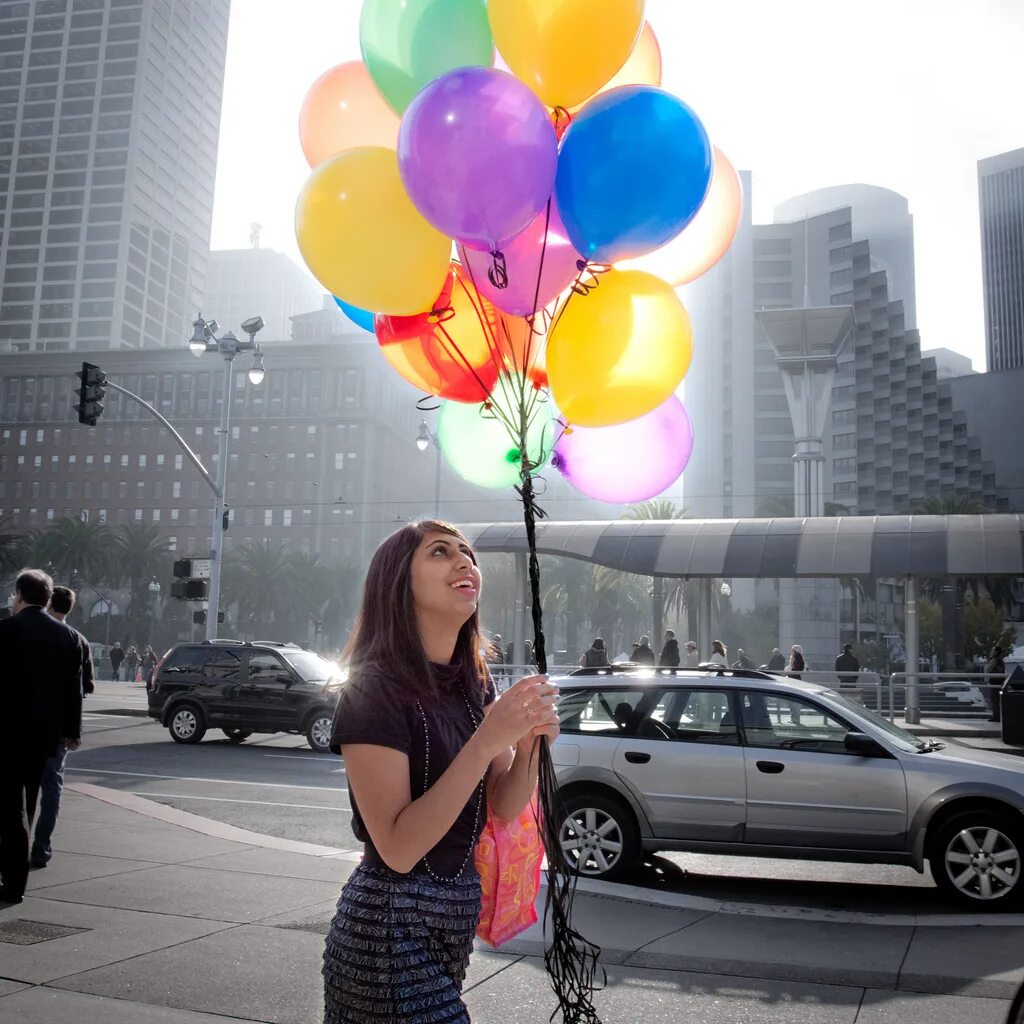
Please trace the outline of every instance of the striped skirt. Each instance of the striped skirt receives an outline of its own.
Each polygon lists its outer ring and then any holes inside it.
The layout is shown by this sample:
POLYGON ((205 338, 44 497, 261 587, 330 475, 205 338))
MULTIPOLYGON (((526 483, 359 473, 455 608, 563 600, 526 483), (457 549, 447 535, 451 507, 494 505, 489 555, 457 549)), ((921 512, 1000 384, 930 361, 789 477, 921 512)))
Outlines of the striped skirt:
POLYGON ((325 1008, 324 1024, 468 1024, 469 1017, 460 995, 480 913, 480 879, 470 864, 460 879, 442 884, 423 874, 403 874, 361 864, 345 883, 327 939, 324 956, 325 1008))

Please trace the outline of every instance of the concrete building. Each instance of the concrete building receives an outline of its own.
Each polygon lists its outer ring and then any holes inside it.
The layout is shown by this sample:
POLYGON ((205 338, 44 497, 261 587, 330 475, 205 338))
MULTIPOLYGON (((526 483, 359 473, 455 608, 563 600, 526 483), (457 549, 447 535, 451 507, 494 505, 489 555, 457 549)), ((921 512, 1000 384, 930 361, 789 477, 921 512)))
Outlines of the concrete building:
POLYGON ((978 175, 987 360, 987 370, 1004 370, 1024 366, 1024 232, 1024 148, 978 161, 978 175))
POLYGON ((231 329, 239 333, 239 323, 257 313, 265 320, 264 334, 269 338, 289 338, 291 317, 318 308, 322 302, 323 290, 308 273, 287 256, 270 249, 252 248, 229 250, 214 250, 210 252, 203 310, 204 315, 215 317, 224 329, 231 329))
POLYGON ((922 351, 922 357, 933 359, 935 363, 938 381, 945 380, 957 377, 975 374, 971 358, 947 348, 941 347, 922 351))
POLYGON ((8 0, 0 5, 0 271, 4 285, 0 305, 0 350, 17 352, 177 346, 204 298, 230 0, 8 0))

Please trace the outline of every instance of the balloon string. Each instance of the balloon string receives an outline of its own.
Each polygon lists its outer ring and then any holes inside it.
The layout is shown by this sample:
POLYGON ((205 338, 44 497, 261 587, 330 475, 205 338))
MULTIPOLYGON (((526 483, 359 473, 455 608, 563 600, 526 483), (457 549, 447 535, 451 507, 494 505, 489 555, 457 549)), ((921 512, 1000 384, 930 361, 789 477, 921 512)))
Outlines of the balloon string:
MULTIPOLYGON (((542 283, 544 263, 551 217, 551 208, 552 200, 549 196, 545 210, 545 226, 536 280, 534 302, 531 308, 535 314, 538 304, 542 283)), ((531 361, 531 350, 535 333, 531 322, 531 328, 525 344, 524 363, 522 374, 526 377, 531 361)))

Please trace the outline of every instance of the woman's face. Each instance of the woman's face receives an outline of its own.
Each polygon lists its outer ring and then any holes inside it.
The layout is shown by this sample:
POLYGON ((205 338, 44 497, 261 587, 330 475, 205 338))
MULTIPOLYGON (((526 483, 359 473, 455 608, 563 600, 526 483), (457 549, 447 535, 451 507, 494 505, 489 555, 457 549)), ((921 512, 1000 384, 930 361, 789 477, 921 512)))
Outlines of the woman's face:
POLYGON ((471 547, 462 539, 440 532, 430 532, 425 535, 413 556, 411 567, 411 586, 415 610, 419 618, 446 619, 461 627, 476 611, 481 593, 481 575, 471 547))

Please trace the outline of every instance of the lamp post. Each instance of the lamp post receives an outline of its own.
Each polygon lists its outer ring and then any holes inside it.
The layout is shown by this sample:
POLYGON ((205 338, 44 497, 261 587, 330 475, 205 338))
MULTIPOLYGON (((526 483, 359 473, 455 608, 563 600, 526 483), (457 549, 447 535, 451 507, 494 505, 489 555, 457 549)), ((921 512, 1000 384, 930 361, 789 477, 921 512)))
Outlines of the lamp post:
POLYGON ((435 474, 433 515, 436 519, 439 515, 440 483, 441 473, 441 450, 437 434, 431 430, 425 420, 421 420, 417 437, 415 442, 419 451, 425 452, 432 444, 435 450, 435 474))
POLYGON ((248 373, 250 382, 257 386, 262 383, 266 375, 261 348, 255 340, 255 334, 264 327, 264 320, 258 316, 247 319, 240 325, 249 338, 240 341, 230 330, 218 337, 219 324, 214 320, 204 321, 200 314, 193 324, 193 335, 189 342, 190 351, 198 357, 208 352, 218 352, 224 361, 224 375, 216 484, 214 488, 213 528, 213 542, 206 622, 206 639, 213 640, 216 636, 219 613, 224 536, 228 523, 228 507, 226 501, 230 413, 232 394, 232 362, 239 352, 252 351, 253 364, 248 373))
POLYGON ((152 643, 152 634, 155 628, 161 585, 154 577, 148 585, 148 590, 150 597, 150 643, 152 643))

